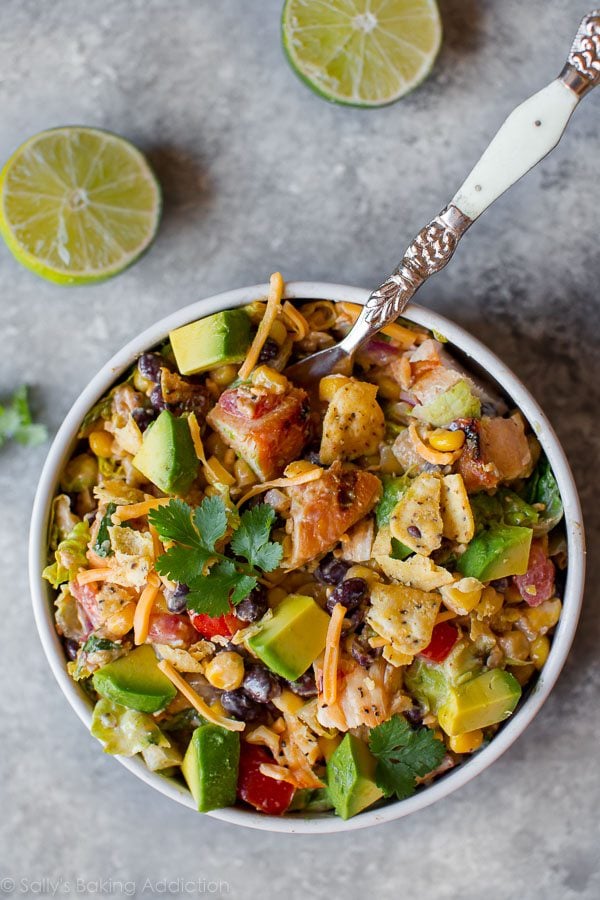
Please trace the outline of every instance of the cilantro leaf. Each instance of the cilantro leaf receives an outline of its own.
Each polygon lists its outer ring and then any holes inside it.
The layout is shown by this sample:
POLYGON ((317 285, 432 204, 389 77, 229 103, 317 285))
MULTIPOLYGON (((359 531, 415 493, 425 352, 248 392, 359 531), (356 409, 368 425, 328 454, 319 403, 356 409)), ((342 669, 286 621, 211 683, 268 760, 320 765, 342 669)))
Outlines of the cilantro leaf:
POLYGON ((257 579, 239 573, 236 569, 234 562, 228 559, 224 559, 212 566, 207 577, 195 581, 190 585, 191 589, 187 596, 187 608, 193 611, 207 614, 211 616, 219 616, 230 612, 230 596, 233 603, 240 602, 257 585, 257 579))
POLYGON ((188 585, 203 577, 204 569, 209 560, 214 559, 214 555, 203 548, 198 547, 192 550, 180 544, 175 544, 156 560, 156 571, 173 581, 188 585))
POLYGON ((97 556, 104 558, 115 554, 111 546, 110 537, 108 529, 112 524, 112 515, 116 510, 116 504, 113 502, 109 502, 104 515, 101 521, 93 547, 93 550, 97 556))
POLYGON ((269 540, 271 527, 275 518, 275 510, 265 502, 241 514, 240 524, 231 541, 231 547, 234 553, 247 559, 251 566, 258 566, 265 572, 273 571, 281 560, 283 549, 280 544, 269 540))
POLYGON ((194 522, 200 536, 203 546, 214 552, 216 542, 224 536, 227 529, 227 511, 224 503, 221 497, 217 496, 204 498, 200 506, 195 510, 194 517, 194 522))
POLYGON ((33 423, 28 401, 26 385, 22 385, 15 391, 9 406, 4 407, 0 406, 0 447, 10 438, 25 446, 35 446, 44 442, 47 438, 47 429, 42 425, 33 423))
POLYGON ((415 793, 416 777, 423 777, 439 766, 446 752, 444 744, 436 738, 431 730, 425 727, 414 730, 402 716, 397 715, 370 730, 369 748, 377 760, 376 782, 387 798, 395 794, 398 799, 403 799, 415 793))
POLYGON ((172 499, 169 503, 150 511, 148 515, 148 522, 155 527, 161 539, 168 541, 174 541, 188 547, 196 547, 200 542, 199 536, 192 522, 192 508, 186 503, 179 499, 172 499))

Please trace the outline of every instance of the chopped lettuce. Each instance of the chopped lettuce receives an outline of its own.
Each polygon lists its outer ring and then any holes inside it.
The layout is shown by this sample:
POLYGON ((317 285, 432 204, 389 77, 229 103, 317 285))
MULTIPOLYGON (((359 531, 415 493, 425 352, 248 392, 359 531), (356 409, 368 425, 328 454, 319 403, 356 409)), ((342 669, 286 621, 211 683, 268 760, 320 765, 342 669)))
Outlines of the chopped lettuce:
POLYGON ((90 528, 86 521, 79 521, 64 539, 59 543, 54 555, 56 560, 44 569, 42 575, 55 588, 75 577, 79 569, 87 565, 86 549, 90 539, 90 528))
POLYGON ((71 510, 70 499, 67 494, 59 494, 53 500, 51 509, 48 544, 51 551, 55 551, 62 540, 66 538, 69 533, 80 520, 71 510))
POLYGON ((479 399, 473 394, 467 380, 461 379, 446 391, 436 397, 429 403, 423 406, 416 406, 413 410, 413 416, 436 427, 443 427, 460 418, 479 418, 481 414, 481 404, 479 399))
POLYGON ((470 496, 470 501, 475 523, 476 534, 490 526, 500 524, 515 526, 530 527, 537 525, 539 518, 539 511, 513 491, 507 488, 501 488, 493 495, 482 492, 470 496))
POLYGON ((539 522, 535 524, 534 531, 539 534, 548 532, 556 526, 563 516, 563 506, 557 483, 547 458, 542 456, 533 474, 526 483, 523 493, 524 499, 531 504, 541 504, 539 515, 539 522))
POLYGON ((150 745, 142 749, 141 753, 148 768, 152 771, 166 770, 179 765, 184 761, 181 753, 178 748, 172 745, 166 746, 150 745))
POLYGON ((71 593, 67 584, 63 584, 60 588, 60 592, 55 601, 55 619, 58 632, 64 637, 71 640, 75 640, 79 643, 84 639, 86 632, 86 625, 81 621, 76 600, 71 593))
POLYGON ((150 715, 124 707, 107 699, 102 698, 96 703, 92 717, 91 734, 102 742, 106 753, 132 756, 150 747, 170 748, 171 744, 150 715))

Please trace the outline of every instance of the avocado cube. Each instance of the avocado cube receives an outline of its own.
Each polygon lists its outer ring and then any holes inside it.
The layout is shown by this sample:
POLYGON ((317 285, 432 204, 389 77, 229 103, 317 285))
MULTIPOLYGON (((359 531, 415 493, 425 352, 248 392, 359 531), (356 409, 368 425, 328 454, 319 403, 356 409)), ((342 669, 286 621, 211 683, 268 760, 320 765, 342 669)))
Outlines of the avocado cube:
POLYGON ((327 779, 329 795, 337 814, 343 819, 347 819, 357 814, 383 797, 383 792, 375 783, 376 761, 365 743, 351 733, 347 733, 328 761, 327 766, 327 779))
POLYGON ((457 569, 464 577, 475 577, 480 581, 485 582, 514 575, 521 575, 527 572, 532 537, 533 533, 532 529, 518 526, 498 525, 481 532, 470 542, 465 552, 458 560, 457 569))
POLYGON ((165 493, 170 494, 182 495, 186 493, 196 477, 198 469, 198 460, 186 417, 175 417, 169 410, 163 410, 154 423, 149 426, 144 434, 142 446, 133 459, 133 464, 138 471, 165 493))
POLYGON ((289 681, 295 681, 306 671, 325 647, 329 617, 311 597, 300 595, 289 595, 276 608, 272 617, 253 635, 247 641, 248 645, 257 656, 273 671, 289 681))
POLYGON ((240 752, 240 740, 238 732, 232 732, 214 724, 205 724, 194 730, 181 767, 183 774, 200 812, 206 812, 213 809, 229 806, 235 804, 240 752))
POLYGON ((438 721, 441 727, 450 737, 490 726, 503 721, 511 715, 515 708, 521 695, 521 687, 515 677, 509 672, 499 669, 492 669, 451 689, 444 703, 438 710, 438 721))
POLYGON ((481 671, 482 665, 479 659, 475 656, 473 644, 467 638, 461 638, 455 645, 446 659, 441 663, 436 663, 418 656, 406 671, 404 681, 406 687, 419 703, 435 715, 445 701, 452 687, 462 683, 472 678, 481 671))
POLYGON ((244 360, 251 342, 251 320, 243 309, 235 309, 220 312, 172 331, 169 336, 179 371, 183 376, 203 372, 215 367, 233 363, 240 363, 244 360))
POLYGON ((93 676, 93 686, 99 695, 128 708, 149 713, 157 712, 167 706, 177 693, 176 689, 169 679, 158 668, 155 652, 150 645, 142 645, 126 655, 115 660, 95 672, 93 676))

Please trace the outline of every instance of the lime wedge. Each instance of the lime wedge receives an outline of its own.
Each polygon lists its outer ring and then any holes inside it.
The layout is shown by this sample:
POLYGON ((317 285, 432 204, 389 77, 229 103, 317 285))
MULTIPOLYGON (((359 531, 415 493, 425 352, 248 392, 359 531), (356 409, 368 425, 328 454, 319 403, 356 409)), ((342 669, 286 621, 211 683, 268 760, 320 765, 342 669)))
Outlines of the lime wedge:
POLYGON ((122 138, 103 131, 84 127, 64 127, 43 132, 31 138, 18 149, 0 172, 0 232, 16 259, 41 277, 65 285, 94 283, 113 276, 132 264, 147 248, 156 234, 161 210, 160 188, 144 156, 133 146, 122 138))
POLYGON ((442 33, 441 21, 435 0, 286 0, 282 20, 283 45, 291 65, 301 79, 322 96, 333 102, 363 107, 376 107, 394 102, 420 84, 430 72, 440 46, 442 33))

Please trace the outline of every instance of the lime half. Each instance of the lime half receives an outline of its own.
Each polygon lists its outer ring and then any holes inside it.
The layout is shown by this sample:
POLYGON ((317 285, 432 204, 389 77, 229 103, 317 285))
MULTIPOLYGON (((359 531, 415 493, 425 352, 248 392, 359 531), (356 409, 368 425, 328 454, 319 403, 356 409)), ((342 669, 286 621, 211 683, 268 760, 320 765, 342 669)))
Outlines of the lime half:
POLYGON ((442 33, 441 21, 435 0, 286 0, 282 21, 283 44, 291 65, 299 76, 318 93, 330 101, 364 107, 377 107, 394 102, 420 84, 430 72, 440 46, 442 33))
POLYGON ((83 127, 65 127, 42 132, 24 143, 9 160, 0 173, 0 232, 17 260, 40 276, 63 285, 94 283, 108 278, 124 270, 145 251, 155 236, 160 216, 160 188, 144 156, 126 140, 104 131, 83 127))

